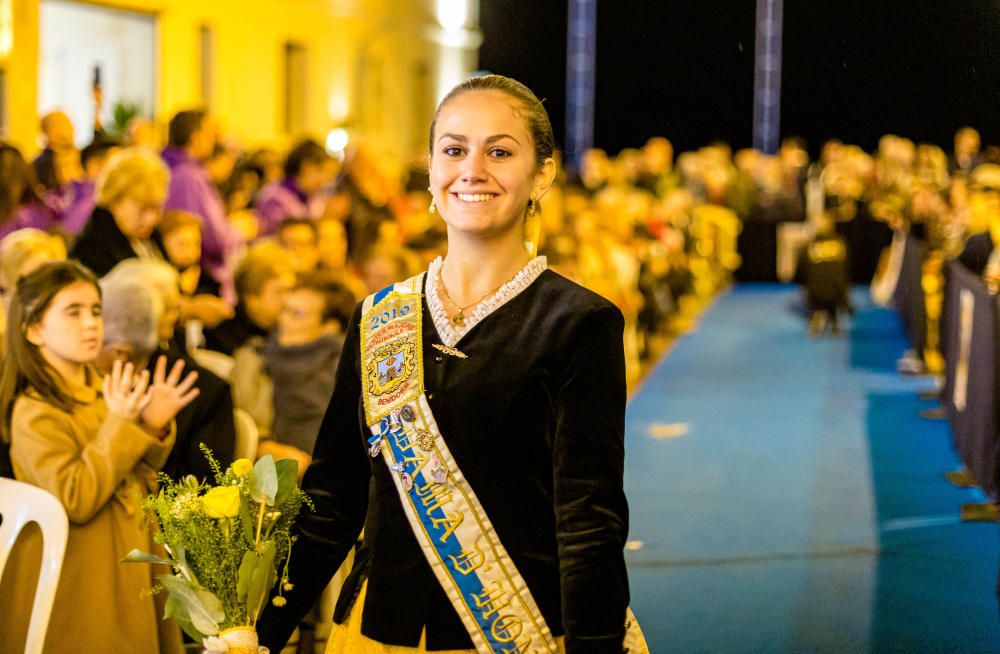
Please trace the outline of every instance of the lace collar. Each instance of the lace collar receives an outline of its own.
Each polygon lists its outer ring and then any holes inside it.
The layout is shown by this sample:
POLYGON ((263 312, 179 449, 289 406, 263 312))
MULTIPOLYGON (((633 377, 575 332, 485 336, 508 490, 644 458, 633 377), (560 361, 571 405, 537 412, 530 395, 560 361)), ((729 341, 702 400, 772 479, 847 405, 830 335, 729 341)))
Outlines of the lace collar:
POLYGON ((543 256, 536 257, 527 263, 514 277, 477 305, 472 312, 466 315, 463 325, 459 326, 453 323, 447 314, 440 296, 438 287, 443 260, 440 256, 430 264, 426 279, 426 299, 431 316, 438 334, 445 346, 453 347, 476 325, 506 303, 513 299, 534 282, 547 267, 547 259, 543 256))

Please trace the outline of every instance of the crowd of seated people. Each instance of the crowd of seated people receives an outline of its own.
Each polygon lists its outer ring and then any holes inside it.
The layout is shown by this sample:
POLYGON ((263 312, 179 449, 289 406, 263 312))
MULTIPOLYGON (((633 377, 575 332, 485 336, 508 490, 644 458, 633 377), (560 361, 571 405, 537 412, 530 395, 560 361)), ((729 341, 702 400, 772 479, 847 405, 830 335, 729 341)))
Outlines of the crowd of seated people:
MULTIPOLYGON (((176 113, 161 143, 150 120, 133 119, 120 143, 100 135, 81 151, 75 148, 73 125, 58 111, 42 119, 45 149, 31 162, 12 145, 0 144, 0 285, 5 317, 20 280, 52 261, 75 259, 99 278, 104 314, 103 344, 92 365, 99 374, 113 371, 117 361, 154 374, 160 359, 196 373, 197 395, 177 410, 175 441, 160 467, 173 476, 211 474, 199 447, 205 443, 224 466, 237 456, 295 458, 304 472, 332 388, 348 319, 363 296, 419 272, 447 249, 444 225, 430 210, 427 170, 420 163, 396 162, 360 144, 334 157, 313 139, 297 142, 284 157, 272 149, 245 150, 219 137, 216 120, 203 110, 176 113), (260 438, 252 452, 242 449, 237 435, 240 411, 250 417, 260 438)), ((597 149, 586 152, 577 173, 564 173, 526 228, 526 240, 536 244, 552 268, 612 300, 625 314, 627 371, 633 383, 671 334, 688 326, 698 305, 727 284, 740 264, 736 241, 744 223, 805 220, 815 193, 850 241, 868 244, 873 229, 918 229, 937 247, 1000 281, 1000 257, 991 256, 1000 228, 1000 169, 987 163, 973 129, 959 133, 954 154, 887 135, 874 156, 832 140, 812 165, 801 141, 790 138, 774 156, 715 144, 675 157, 670 141, 659 137, 613 156, 597 149)), ((0 474, 12 477, 8 439, 0 450, 0 474)))

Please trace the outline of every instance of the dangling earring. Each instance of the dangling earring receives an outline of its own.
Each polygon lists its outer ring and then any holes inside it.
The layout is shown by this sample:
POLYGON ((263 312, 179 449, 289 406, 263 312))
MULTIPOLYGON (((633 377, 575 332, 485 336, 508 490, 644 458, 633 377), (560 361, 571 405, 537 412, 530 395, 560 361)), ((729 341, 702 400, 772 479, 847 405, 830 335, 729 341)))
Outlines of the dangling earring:
MULTIPOLYGON (((428 210, 430 214, 434 214, 436 211, 435 199, 433 195, 433 193, 431 193, 432 195, 432 199, 428 210)), ((428 192, 431 192, 431 187, 428 187, 428 192)))
POLYGON ((533 194, 528 203, 527 213, 524 224, 524 235, 525 247, 532 257, 536 256, 538 247, 541 228, 541 222, 540 218, 536 217, 538 203, 533 194))

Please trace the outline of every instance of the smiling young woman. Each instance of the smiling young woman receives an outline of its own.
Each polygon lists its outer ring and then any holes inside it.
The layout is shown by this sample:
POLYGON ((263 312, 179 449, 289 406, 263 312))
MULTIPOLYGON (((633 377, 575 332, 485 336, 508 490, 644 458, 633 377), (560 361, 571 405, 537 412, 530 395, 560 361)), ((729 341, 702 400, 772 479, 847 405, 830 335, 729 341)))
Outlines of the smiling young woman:
POLYGON ((327 652, 622 652, 629 592, 623 554, 627 531, 627 505, 622 486, 625 391, 622 313, 607 300, 554 273, 525 247, 527 223, 556 176, 551 125, 542 104, 526 86, 502 76, 485 76, 464 81, 442 100, 430 130, 430 186, 436 211, 447 225, 448 249, 425 273, 376 293, 356 309, 349 326, 335 387, 302 488, 316 501, 316 511, 302 517, 291 573, 295 586, 284 609, 271 611, 258 626, 266 644, 277 652, 365 529, 354 567, 340 595, 327 652))

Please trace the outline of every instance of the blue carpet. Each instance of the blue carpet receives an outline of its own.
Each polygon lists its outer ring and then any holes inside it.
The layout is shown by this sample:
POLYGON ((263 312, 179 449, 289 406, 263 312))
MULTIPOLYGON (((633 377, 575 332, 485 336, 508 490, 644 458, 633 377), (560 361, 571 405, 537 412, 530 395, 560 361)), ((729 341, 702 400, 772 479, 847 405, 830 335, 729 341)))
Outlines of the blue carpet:
POLYGON ((906 345, 897 317, 889 311, 872 307, 861 292, 854 295, 858 313, 847 336, 809 340, 793 287, 774 285, 743 285, 722 296, 703 316, 699 328, 683 339, 650 374, 629 405, 626 432, 626 486, 631 508, 631 539, 642 542, 641 548, 627 553, 634 608, 654 652, 1000 652, 1000 628, 993 591, 998 556, 996 525, 958 523, 958 508, 975 494, 948 486, 940 472, 957 467, 946 424, 919 419, 917 410, 931 405, 915 396, 928 380, 901 378, 893 367, 906 345))

